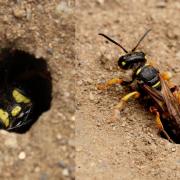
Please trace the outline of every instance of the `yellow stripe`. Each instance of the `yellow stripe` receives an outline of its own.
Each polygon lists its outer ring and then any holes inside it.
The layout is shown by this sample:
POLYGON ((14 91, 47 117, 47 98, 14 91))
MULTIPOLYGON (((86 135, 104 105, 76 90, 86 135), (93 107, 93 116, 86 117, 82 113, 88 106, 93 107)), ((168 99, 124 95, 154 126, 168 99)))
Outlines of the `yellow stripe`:
POLYGON ((160 81, 159 80, 158 82, 151 87, 155 88, 160 85, 160 81))
MULTIPOLYGON (((141 66, 136 72, 136 76, 137 75, 141 72, 142 68, 141 66)), ((143 67, 149 66, 151 64, 145 64, 143 67)))
POLYGON ((141 72, 142 68, 140 68, 136 71, 136 75, 137 75, 141 72))
POLYGON ((17 103, 23 103, 21 102, 25 103, 29 103, 30 101, 30 99, 23 95, 16 89, 14 89, 12 94, 14 98, 17 103))
POLYGON ((5 127, 8 127, 9 125, 9 120, 8 116, 9 116, 7 112, 6 112, 2 109, 0 109, 0 120, 4 123, 5 127))
POLYGON ((18 115, 21 111, 22 108, 20 106, 16 106, 12 109, 11 113, 13 117, 18 115))
POLYGON ((143 66, 149 66, 151 64, 148 63, 143 66))

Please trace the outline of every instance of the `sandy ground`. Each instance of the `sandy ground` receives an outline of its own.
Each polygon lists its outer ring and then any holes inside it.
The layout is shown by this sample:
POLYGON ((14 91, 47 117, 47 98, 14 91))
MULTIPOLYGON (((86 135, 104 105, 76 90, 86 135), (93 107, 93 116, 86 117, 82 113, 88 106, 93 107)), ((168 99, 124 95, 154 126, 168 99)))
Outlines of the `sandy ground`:
POLYGON ((0 148, 0 179, 5 180, 25 180, 32 179, 47 180, 74 179, 75 164, 74 159, 75 156, 74 149, 74 83, 73 79, 74 73, 74 49, 73 51, 75 33, 75 29, 73 13, 74 1, 72 0, 66 1, 50 0, 27 0, 23 1, 19 0, 1 0, 0 3, 0 32, 1 48, 8 47, 11 45, 15 48, 34 54, 37 57, 43 57, 47 62, 52 78, 52 83, 53 87, 52 94, 51 108, 40 116, 38 120, 28 132, 24 134, 7 133, 6 131, 0 131, 0 137, 1 141, 0 148))
POLYGON ((180 179, 180 146, 169 142, 157 135, 157 131, 154 120, 154 116, 145 110, 145 108, 136 101, 129 102, 126 108, 122 113, 118 121, 112 124, 107 124, 112 117, 112 109, 118 102, 120 97, 127 93, 127 90, 117 86, 105 92, 97 91, 96 84, 115 77, 129 77, 123 71, 117 68, 117 61, 119 57, 123 52, 119 48, 112 44, 104 42, 106 40, 96 34, 100 33, 104 33, 112 37, 123 44, 127 49, 131 49, 135 44, 140 36, 149 28, 153 30, 138 48, 145 52, 149 60, 154 60, 159 68, 163 71, 170 70, 173 75, 173 80, 176 84, 180 84, 179 75, 180 77, 180 35, 179 31, 180 27, 180 2, 177 0, 170 1, 156 0, 93 0, 89 2, 85 2, 79 0, 76 7, 77 11, 76 32, 77 67, 76 98, 77 107, 76 116, 76 138, 77 142, 76 151, 76 178, 82 180, 107 180, 111 179, 116 180, 128 180, 132 179, 143 180, 152 180, 157 179, 171 180, 180 179))

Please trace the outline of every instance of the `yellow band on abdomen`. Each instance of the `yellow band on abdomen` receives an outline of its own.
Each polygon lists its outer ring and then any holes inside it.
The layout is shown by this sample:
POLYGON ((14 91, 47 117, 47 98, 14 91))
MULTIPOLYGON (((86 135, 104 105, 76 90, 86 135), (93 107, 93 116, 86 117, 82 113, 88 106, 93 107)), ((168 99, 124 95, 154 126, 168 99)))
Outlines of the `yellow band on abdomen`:
POLYGON ((22 94, 16 89, 14 89, 12 93, 12 94, 14 98, 17 103, 29 103, 30 101, 30 99, 26 97, 22 94))
POLYGON ((12 109, 11 114, 13 117, 17 116, 21 111, 22 108, 21 107, 17 105, 18 106, 16 106, 12 109))
POLYGON ((0 120, 2 121, 6 128, 7 127, 9 126, 9 116, 7 112, 2 109, 0 109, 0 120))

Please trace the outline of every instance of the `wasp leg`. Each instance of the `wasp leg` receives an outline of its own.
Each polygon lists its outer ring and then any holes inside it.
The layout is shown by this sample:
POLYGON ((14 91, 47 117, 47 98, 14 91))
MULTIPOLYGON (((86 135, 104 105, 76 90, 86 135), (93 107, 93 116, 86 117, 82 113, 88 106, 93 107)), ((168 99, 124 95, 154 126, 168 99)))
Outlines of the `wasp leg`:
POLYGON ((163 72, 162 71, 161 76, 163 79, 163 80, 167 80, 168 81, 172 78, 172 74, 169 72, 163 72))
POLYGON ((155 107, 150 107, 150 112, 157 114, 156 115, 156 119, 155 119, 157 127, 159 131, 159 132, 163 132, 163 133, 165 136, 169 141, 169 142, 174 143, 173 141, 169 136, 165 130, 161 121, 159 112, 158 111, 155 107))
POLYGON ((173 92, 173 94, 177 100, 180 105, 180 92, 178 87, 176 86, 173 92))
POLYGON ((116 105, 114 109, 113 118, 109 121, 107 122, 111 123, 115 122, 118 118, 119 120, 120 115, 119 117, 120 114, 119 114, 121 110, 122 110, 126 103, 130 98, 136 98, 134 99, 139 98, 140 94, 138 91, 134 91, 130 93, 121 98, 120 102, 116 105))
POLYGON ((172 73, 171 73, 167 71, 168 72, 162 72, 161 75, 162 79, 167 81, 168 85, 171 90, 171 92, 177 91, 177 89, 178 89, 176 85, 169 80, 172 78, 172 73))
POLYGON ((121 110, 122 109, 124 104, 131 98, 132 98, 132 97, 136 99, 137 98, 139 98, 140 94, 138 91, 134 91, 130 93, 129 93, 123 97, 122 97, 120 101, 115 107, 115 109, 121 110))
POLYGON ((99 90, 105 90, 114 85, 118 84, 122 84, 123 80, 118 78, 114 78, 112 79, 107 81, 106 83, 98 84, 97 87, 99 90))

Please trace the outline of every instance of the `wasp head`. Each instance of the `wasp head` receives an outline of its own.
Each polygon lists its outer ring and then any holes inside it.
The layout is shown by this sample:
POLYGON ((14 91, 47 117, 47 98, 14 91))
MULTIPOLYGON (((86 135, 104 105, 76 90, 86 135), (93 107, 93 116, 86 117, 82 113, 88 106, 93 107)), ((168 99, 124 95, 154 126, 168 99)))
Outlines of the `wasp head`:
POLYGON ((146 63, 146 61, 145 54, 142 52, 136 52, 137 47, 138 47, 141 42, 146 36, 150 31, 152 29, 148 29, 150 30, 147 30, 139 40, 134 48, 129 52, 119 43, 115 41, 109 37, 104 34, 100 33, 99 35, 100 35, 106 38, 106 39, 120 47, 126 54, 120 57, 118 63, 118 65, 121 67, 119 68, 126 69, 132 69, 136 68, 135 69, 139 67, 140 66, 141 66, 146 63))
POLYGON ((129 53, 128 53, 120 57, 118 61, 118 66, 123 69, 133 69, 138 67, 141 66, 146 63, 146 61, 145 54, 142 52, 131 52, 129 53))

